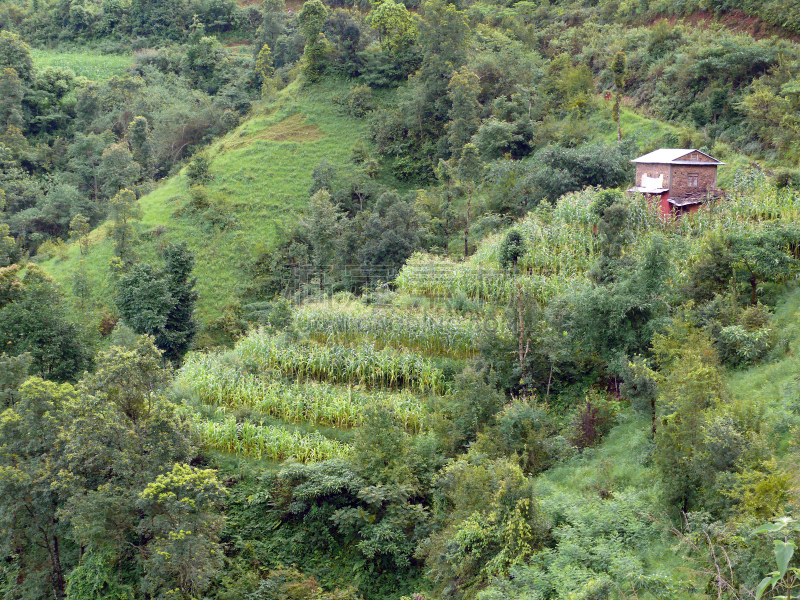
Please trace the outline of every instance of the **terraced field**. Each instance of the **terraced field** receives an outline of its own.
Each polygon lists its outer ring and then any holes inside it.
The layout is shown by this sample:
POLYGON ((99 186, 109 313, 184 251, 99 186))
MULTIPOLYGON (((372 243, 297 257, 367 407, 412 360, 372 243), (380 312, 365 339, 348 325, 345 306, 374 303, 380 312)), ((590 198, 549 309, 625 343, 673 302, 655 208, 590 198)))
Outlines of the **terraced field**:
POLYGON ((362 423, 366 410, 377 405, 390 408, 409 433, 418 434, 427 428, 427 406, 433 398, 449 393, 450 380, 441 364, 474 355, 479 323, 448 314, 428 315, 370 308, 353 300, 297 307, 294 314, 296 327, 293 336, 258 330, 241 339, 231 351, 189 354, 176 379, 176 388, 191 399, 186 406, 196 435, 207 448, 235 455, 277 461, 291 459, 307 463, 347 454, 346 431, 362 423))

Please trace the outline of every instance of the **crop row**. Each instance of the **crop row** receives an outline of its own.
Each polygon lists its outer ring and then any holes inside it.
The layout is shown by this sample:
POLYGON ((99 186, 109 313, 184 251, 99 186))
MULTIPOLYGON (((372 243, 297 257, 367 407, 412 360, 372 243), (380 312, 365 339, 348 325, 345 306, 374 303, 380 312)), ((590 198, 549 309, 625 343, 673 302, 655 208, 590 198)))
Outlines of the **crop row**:
POLYGON ((242 364, 251 364, 262 370, 273 370, 301 381, 317 380, 337 384, 388 389, 409 389, 421 394, 432 393, 441 393, 445 391, 445 383, 442 372, 431 360, 410 352, 397 352, 388 348, 378 350, 372 345, 361 345, 354 347, 335 345, 302 344, 283 341, 259 331, 251 334, 239 341, 234 352, 242 364))
POLYGON ((267 381, 252 373, 245 372, 213 355, 193 354, 188 356, 178 376, 178 384, 188 388, 204 404, 222 406, 229 408, 246 408, 265 415, 295 424, 307 423, 315 425, 348 428, 359 425, 363 420, 365 409, 369 406, 381 404, 391 407, 398 418, 410 432, 419 432, 423 425, 425 410, 422 401, 407 390, 398 392, 368 391, 316 382, 303 384, 287 383, 275 380, 267 381))
POLYGON ((426 313, 413 313, 383 310, 372 310, 356 303, 319 303, 302 306, 295 313, 295 323, 300 330, 313 339, 326 343, 352 344, 368 340, 380 345, 407 348, 431 355, 448 356, 458 358, 467 358, 476 355, 481 333, 481 323, 460 317, 426 313))
POLYGON ((254 458, 278 461, 290 459, 305 463, 321 461, 346 455, 350 448, 345 444, 325 437, 317 432, 306 434, 296 431, 289 431, 285 428, 247 422, 240 423, 238 429, 236 421, 231 417, 222 422, 196 419, 192 420, 195 435, 199 436, 205 445, 213 449, 254 458))
POLYGON ((498 305, 504 305, 517 295, 521 287, 530 296, 541 302, 561 293, 568 287, 581 281, 583 276, 577 273, 569 275, 554 276, 508 273, 495 268, 490 268, 471 263, 454 263, 424 254, 415 254, 407 262, 396 279, 396 284, 403 293, 434 298, 447 298, 462 294, 471 299, 498 305))

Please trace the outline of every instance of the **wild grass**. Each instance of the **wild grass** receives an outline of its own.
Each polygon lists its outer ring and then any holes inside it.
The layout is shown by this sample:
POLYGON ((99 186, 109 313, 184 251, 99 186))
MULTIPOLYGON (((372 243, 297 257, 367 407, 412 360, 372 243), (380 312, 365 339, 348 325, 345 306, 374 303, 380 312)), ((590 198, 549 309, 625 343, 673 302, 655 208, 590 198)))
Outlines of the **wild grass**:
POLYGON ((105 81, 112 77, 125 75, 133 60, 131 55, 109 54, 102 54, 89 51, 65 51, 41 49, 31 49, 31 54, 36 68, 55 67, 70 69, 78 76, 83 76, 95 81, 105 81))

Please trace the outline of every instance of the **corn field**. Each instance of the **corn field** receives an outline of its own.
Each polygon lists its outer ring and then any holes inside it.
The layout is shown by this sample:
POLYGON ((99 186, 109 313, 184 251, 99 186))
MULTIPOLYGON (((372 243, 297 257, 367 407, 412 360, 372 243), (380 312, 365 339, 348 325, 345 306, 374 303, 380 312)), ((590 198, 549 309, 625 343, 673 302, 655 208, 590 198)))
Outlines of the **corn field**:
POLYGON ((350 428, 361 424, 366 407, 377 405, 390 406, 409 432, 418 433, 423 428, 425 411, 423 401, 407 390, 396 392, 362 390, 316 382, 303 384, 289 383, 274 380, 266 381, 254 374, 244 372, 232 365, 219 360, 216 355, 190 354, 177 376, 177 383, 187 388, 204 404, 220 406, 231 409, 247 408, 264 415, 291 423, 350 428))
MULTIPOLYGON (((552 211, 535 211, 515 225, 526 242, 526 253, 519 259, 517 271, 525 274, 519 275, 499 269, 499 257, 503 234, 490 235, 469 260, 461 263, 435 256, 418 253, 410 258, 396 279, 400 291, 412 295, 439 298, 463 294, 469 298, 496 304, 505 304, 517 291, 520 284, 536 299, 543 302, 585 281, 585 275, 597 258, 598 237, 594 231, 598 217, 591 211, 596 192, 590 189, 563 196, 552 211)), ((646 231, 663 235, 673 250, 672 258, 675 271, 679 274, 704 253, 703 239, 738 232, 751 231, 753 224, 773 221, 796 222, 800 219, 800 195, 792 189, 777 189, 763 182, 757 182, 746 189, 735 191, 725 199, 707 203, 695 214, 676 219, 666 219, 640 194, 625 200, 629 213, 629 227, 639 233, 626 251, 630 255, 639 257, 652 240, 646 231)))
POLYGON ((260 331, 251 334, 241 340, 236 346, 234 353, 242 364, 251 364, 262 370, 273 370, 301 381, 317 380, 337 384, 399 390, 405 388, 420 394, 443 393, 446 387, 441 370, 428 359, 418 354, 407 352, 397 352, 387 348, 379 350, 372 345, 363 344, 355 347, 339 345, 328 345, 285 343, 260 331))
POLYGON ((289 431, 279 426, 268 426, 247 422, 241 423, 239 429, 234 418, 229 418, 222 422, 196 419, 191 420, 193 431, 209 448, 229 453, 247 456, 252 458, 279 461, 290 459, 305 463, 321 461, 336 457, 346 456, 350 448, 345 444, 325 437, 317 432, 306 434, 296 431, 289 431))
POLYGON ((583 280, 582 275, 562 276, 557 277, 538 274, 514 274, 495 268, 484 267, 471 263, 457 263, 428 255, 419 253, 412 256, 403 268, 397 278, 396 283, 400 291, 406 294, 431 298, 447 298, 462 294, 468 298, 496 305, 504 305, 517 295, 520 286, 531 296, 541 302, 561 293, 583 280))
POLYGON ((368 341, 384 347, 404 348, 430 355, 468 358, 477 355, 482 323, 459 316, 368 309, 362 304, 353 302, 306 304, 295 311, 295 325, 306 335, 319 342, 326 343, 353 344, 368 341))

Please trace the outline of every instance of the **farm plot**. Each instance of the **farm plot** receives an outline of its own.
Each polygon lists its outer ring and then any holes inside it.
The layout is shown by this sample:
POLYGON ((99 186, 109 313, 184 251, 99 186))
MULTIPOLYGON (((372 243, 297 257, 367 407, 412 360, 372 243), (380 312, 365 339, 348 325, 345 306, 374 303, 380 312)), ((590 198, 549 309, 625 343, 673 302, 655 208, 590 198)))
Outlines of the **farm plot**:
POLYGON ((103 54, 87 51, 63 51, 44 49, 31 49, 31 55, 38 70, 47 67, 56 67, 70 69, 78 76, 83 76, 95 81, 105 81, 114 76, 121 76, 126 74, 133 61, 131 55, 103 54))
POLYGON ((189 354, 176 378, 176 388, 188 393, 212 417, 206 418, 186 406, 195 434, 207 448, 253 458, 277 461, 291 459, 303 462, 319 461, 346 454, 349 446, 313 429, 325 427, 346 430, 362 423, 367 410, 374 406, 389 407, 410 434, 420 433, 425 427, 426 396, 444 392, 446 388, 443 373, 427 358, 416 354, 362 345, 355 347, 292 342, 256 331, 240 341, 233 350, 214 354, 189 354), (293 430, 289 425, 310 429, 311 433, 293 430), (265 424, 262 418, 267 421, 278 420, 286 424, 265 424))
POLYGON ((404 348, 430 355, 457 358, 469 358, 477 354, 483 324, 479 321, 468 319, 462 316, 431 313, 414 313, 391 310, 371 309, 358 302, 325 302, 303 306, 295 312, 295 325, 304 334, 321 343, 358 344, 367 341, 382 347, 404 348))
POLYGON ((245 408, 257 413, 294 424, 307 424, 345 429, 362 424, 365 409, 370 406, 381 405, 391 406, 398 418, 409 432, 417 433, 423 428, 424 414, 424 401, 407 390, 397 392, 373 391, 333 385, 323 382, 313 382, 301 384, 260 377, 222 360, 216 355, 193 354, 188 357, 178 377, 178 384, 189 389, 203 404, 234 409, 245 408))
POLYGON ((288 342, 262 332, 257 332, 249 335, 238 343, 234 352, 242 364, 249 364, 259 369, 271 370, 300 381, 314 380, 377 389, 407 389, 421 394, 432 393, 444 393, 446 385, 443 373, 431 359, 416 353, 397 351, 388 348, 378 349, 373 345, 363 344, 355 347, 333 344, 325 345, 288 342))
POLYGON ((231 416, 221 422, 196 418, 192 420, 194 432, 208 447, 225 452, 232 453, 257 459, 280 461, 291 458, 301 462, 314 462, 346 455, 349 447, 341 442, 328 438, 317 432, 306 434, 296 431, 290 431, 280 426, 257 424, 250 422, 237 423, 231 416))

